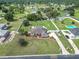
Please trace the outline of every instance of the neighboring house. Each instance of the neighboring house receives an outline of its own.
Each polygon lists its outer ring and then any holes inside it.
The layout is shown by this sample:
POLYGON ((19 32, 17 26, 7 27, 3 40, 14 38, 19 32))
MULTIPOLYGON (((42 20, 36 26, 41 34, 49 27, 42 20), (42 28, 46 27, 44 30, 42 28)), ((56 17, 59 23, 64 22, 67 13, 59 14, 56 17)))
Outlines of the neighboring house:
POLYGON ((4 40, 8 38, 6 37, 8 37, 10 32, 7 30, 5 30, 9 27, 5 24, 0 24, 0 42, 4 41, 4 40))
POLYGON ((45 27, 37 26, 36 27, 32 27, 30 31, 29 30, 29 34, 32 36, 39 37, 48 37, 47 30, 45 27))
POLYGON ((75 39, 75 37, 71 32, 70 30, 62 30, 62 32, 67 39, 75 39))
POLYGON ((74 35, 75 39, 79 39, 79 28, 75 28, 70 30, 73 35, 74 35))
POLYGON ((63 30, 62 32, 66 38, 71 39, 79 39, 79 28, 73 28, 75 29, 67 30, 63 30))
POLYGON ((6 30, 8 26, 5 24, 0 24, 0 29, 2 30, 6 30))
POLYGON ((9 31, 7 30, 1 30, 0 28, 0 41, 5 40, 9 35, 9 31))

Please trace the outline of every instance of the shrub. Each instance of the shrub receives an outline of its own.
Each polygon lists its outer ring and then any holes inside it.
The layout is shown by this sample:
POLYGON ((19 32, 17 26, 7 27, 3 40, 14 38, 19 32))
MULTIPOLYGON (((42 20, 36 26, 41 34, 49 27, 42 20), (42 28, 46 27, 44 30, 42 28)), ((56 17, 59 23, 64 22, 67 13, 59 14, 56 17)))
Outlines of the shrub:
POLYGON ((23 47, 28 45, 28 42, 26 41, 24 40, 26 39, 20 38, 18 42, 20 45, 21 46, 23 47))
POLYGON ((28 20, 24 20, 23 23, 24 26, 29 26, 30 24, 28 20))

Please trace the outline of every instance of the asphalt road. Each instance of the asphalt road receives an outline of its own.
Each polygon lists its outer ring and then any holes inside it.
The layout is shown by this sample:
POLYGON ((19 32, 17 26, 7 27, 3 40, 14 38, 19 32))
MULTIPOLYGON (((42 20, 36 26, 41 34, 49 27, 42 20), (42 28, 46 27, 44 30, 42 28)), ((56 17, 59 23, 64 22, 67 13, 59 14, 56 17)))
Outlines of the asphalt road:
POLYGON ((79 55, 60 55, 58 56, 39 56, 27 57, 10 57, 8 58, 9 57, 5 58, 0 58, 1 59, 79 59, 79 55))

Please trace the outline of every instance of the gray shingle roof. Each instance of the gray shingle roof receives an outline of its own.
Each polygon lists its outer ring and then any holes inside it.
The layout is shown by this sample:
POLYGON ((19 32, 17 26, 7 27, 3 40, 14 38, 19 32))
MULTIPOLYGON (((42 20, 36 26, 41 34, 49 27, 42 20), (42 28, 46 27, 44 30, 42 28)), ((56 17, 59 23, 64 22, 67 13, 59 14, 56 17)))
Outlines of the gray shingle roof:
POLYGON ((32 34, 33 33, 43 33, 47 31, 46 29, 40 26, 38 26, 31 29, 32 34))
POLYGON ((37 36, 41 35, 41 37, 48 37, 47 30, 45 27, 39 26, 35 26, 37 27, 32 27, 31 31, 30 29, 30 34, 36 35, 37 36))
POLYGON ((79 28, 75 28, 73 29, 69 30, 75 35, 79 35, 79 28))

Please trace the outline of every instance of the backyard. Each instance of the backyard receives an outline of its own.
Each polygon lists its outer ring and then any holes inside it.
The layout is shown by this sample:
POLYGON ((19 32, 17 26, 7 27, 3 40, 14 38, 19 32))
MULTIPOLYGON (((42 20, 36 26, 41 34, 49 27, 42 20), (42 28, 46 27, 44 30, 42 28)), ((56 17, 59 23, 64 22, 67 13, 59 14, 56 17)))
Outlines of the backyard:
POLYGON ((54 21, 56 25, 57 25, 60 30, 70 30, 72 28, 67 28, 67 26, 77 26, 75 27, 79 28, 79 23, 76 22, 71 19, 67 18, 66 18, 62 21, 58 21, 60 20, 54 21))
POLYGON ((54 39, 52 38, 38 38, 30 37, 22 36, 20 37, 20 35, 16 35, 16 36, 13 41, 7 44, 4 44, 0 46, 0 56, 3 55, 1 56, 6 55, 28 55, 41 54, 60 54, 60 49, 58 45, 54 39), (28 43, 28 45, 23 47, 19 45, 21 44, 18 43, 18 40, 21 38, 24 38, 28 43))
POLYGON ((56 30, 56 29, 52 23, 50 23, 52 22, 47 20, 44 20, 40 21, 30 21, 30 25, 25 27, 26 26, 21 25, 23 26, 19 29, 24 29, 24 31, 29 31, 32 26, 44 26, 49 30, 56 30))

